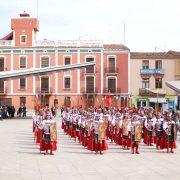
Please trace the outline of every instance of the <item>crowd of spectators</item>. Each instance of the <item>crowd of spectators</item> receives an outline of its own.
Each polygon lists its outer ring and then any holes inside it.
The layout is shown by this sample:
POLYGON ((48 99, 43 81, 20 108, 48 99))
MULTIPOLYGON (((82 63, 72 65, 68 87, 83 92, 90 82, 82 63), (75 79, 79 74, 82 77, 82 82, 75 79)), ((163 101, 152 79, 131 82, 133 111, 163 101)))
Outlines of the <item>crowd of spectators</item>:
MULTIPOLYGON (((0 105, 0 120, 6 119, 9 118, 14 118, 16 113, 15 107, 13 106, 0 105)), ((17 111, 17 117, 26 117, 26 106, 20 106, 18 110, 17 111)))

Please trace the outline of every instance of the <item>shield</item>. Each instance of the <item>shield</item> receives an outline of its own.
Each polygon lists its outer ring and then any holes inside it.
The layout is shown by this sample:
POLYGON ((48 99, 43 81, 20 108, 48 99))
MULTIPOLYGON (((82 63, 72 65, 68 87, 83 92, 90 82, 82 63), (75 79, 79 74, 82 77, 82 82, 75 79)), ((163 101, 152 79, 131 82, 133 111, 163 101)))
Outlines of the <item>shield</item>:
POLYGON ((130 122, 130 120, 128 119, 124 119, 123 124, 123 136, 128 136, 129 135, 128 126, 130 122))
POLYGON ((140 142, 142 137, 142 128, 140 123, 136 124, 135 125, 135 141, 140 142))
POLYGON ((106 128, 108 125, 108 121, 109 123, 108 117, 104 117, 104 121, 106 128))
POLYGON ((52 123, 54 124, 51 124, 50 129, 50 137, 51 141, 57 141, 57 128, 56 123, 52 123))
POLYGON ((92 129, 93 125, 93 121, 91 120, 89 120, 87 124, 88 134, 89 136, 90 134, 90 133, 92 129))
POLYGON ((100 125, 99 123, 98 132, 98 140, 105 140, 106 136, 106 128, 105 123, 101 123, 100 125))

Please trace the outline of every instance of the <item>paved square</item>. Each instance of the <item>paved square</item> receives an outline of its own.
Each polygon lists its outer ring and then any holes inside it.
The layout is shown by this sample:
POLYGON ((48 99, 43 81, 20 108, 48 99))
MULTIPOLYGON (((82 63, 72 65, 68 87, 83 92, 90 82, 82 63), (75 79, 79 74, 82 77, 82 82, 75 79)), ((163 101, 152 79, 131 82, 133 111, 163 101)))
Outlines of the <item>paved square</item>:
POLYGON ((32 120, 28 119, 22 120, 15 119, 9 120, 0 121, 0 171, 0 180, 72 180, 138 180, 180 180, 180 141, 178 141, 178 149, 176 149, 174 154, 168 154, 163 151, 158 151, 153 147, 148 147, 144 145, 140 146, 140 155, 133 155, 128 151, 122 150, 121 146, 109 143, 109 150, 103 155, 96 155, 83 148, 79 143, 75 142, 66 135, 60 129, 60 123, 58 123, 59 130, 58 131, 58 150, 54 156, 48 155, 41 155, 39 152, 39 146, 34 143, 32 128, 32 120))

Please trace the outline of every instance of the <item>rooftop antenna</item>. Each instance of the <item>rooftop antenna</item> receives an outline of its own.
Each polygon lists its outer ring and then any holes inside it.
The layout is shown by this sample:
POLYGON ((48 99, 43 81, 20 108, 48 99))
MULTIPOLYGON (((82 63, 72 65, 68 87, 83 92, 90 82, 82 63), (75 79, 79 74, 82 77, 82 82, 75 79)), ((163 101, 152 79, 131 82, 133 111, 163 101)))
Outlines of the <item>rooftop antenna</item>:
POLYGON ((36 6, 37 5, 36 9, 37 7, 37 19, 39 16, 39 0, 35 0, 37 1, 36 4, 37 2, 36 6))
POLYGON ((123 42, 125 46, 126 43, 126 24, 123 20, 121 23, 123 26, 123 42))

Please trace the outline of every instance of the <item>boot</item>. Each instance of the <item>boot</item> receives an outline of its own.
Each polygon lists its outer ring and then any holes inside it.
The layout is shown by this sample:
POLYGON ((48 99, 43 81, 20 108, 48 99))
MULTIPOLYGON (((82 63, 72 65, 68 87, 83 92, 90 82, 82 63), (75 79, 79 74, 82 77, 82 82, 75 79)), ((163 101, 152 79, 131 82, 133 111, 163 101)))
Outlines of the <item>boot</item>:
POLYGON ((139 154, 138 148, 138 144, 136 144, 136 154, 139 154))
POLYGON ((134 144, 132 145, 132 149, 131 153, 134 154, 134 144))
POLYGON ((174 153, 173 149, 172 147, 170 152, 173 153, 174 153))

